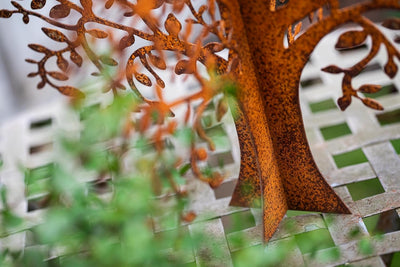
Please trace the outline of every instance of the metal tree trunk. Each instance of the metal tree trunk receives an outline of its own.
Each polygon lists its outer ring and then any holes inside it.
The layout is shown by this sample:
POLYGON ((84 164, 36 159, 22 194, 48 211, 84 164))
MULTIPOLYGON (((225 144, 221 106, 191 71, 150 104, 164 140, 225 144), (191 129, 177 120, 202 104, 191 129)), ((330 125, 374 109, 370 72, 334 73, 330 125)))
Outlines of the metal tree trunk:
POLYGON ((231 11, 236 19, 231 21, 235 31, 235 38, 238 43, 238 52, 242 62, 241 72, 238 76, 238 80, 241 86, 239 97, 241 112, 240 117, 237 121, 237 127, 241 149, 241 167, 238 184, 232 197, 231 205, 248 206, 258 206, 260 197, 263 208, 264 226, 264 239, 268 240, 273 234, 288 209, 325 212, 350 213, 348 209, 323 178, 314 161, 305 134, 299 102, 299 87, 300 75, 309 55, 293 53, 291 49, 286 49, 283 44, 284 30, 270 20, 266 19, 270 14, 269 6, 263 1, 249 1, 240 0, 235 4, 231 4, 231 11))

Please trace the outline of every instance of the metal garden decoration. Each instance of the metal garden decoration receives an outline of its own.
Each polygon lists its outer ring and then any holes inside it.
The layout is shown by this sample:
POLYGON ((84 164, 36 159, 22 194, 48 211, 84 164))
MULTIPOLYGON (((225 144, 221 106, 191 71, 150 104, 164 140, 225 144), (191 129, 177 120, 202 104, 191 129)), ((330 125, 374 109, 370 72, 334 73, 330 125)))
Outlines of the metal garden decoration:
MULTIPOLYGON (((358 93, 372 93, 380 91, 381 86, 369 84, 354 89, 351 82, 377 54, 380 47, 384 47, 389 57, 383 71, 391 78, 395 77, 398 69, 395 59, 400 60, 400 53, 379 28, 363 15, 368 11, 378 9, 400 9, 400 2, 393 0, 371 0, 341 8, 338 0, 298 1, 254 0, 208 0, 207 4, 196 8, 190 0, 112 0, 102 1, 82 0, 78 1, 64 0, 31 0, 29 8, 23 7, 24 2, 10 1, 14 8, 0 10, 0 17, 22 16, 23 22, 27 24, 34 16, 50 24, 42 31, 53 41, 60 43, 60 50, 52 50, 36 43, 28 46, 42 56, 39 60, 26 59, 38 68, 28 76, 39 78, 38 89, 48 85, 65 95, 77 98, 85 96, 79 89, 58 83, 68 79, 68 70, 71 63, 81 67, 84 61, 90 62, 99 70, 93 75, 102 76, 109 82, 107 88, 117 95, 125 88, 124 82, 142 101, 143 118, 150 118, 153 111, 158 111, 160 123, 169 115, 172 107, 183 104, 188 106, 186 118, 193 117, 193 127, 201 138, 208 142, 210 150, 215 149, 212 140, 205 134, 200 122, 201 115, 212 98, 219 93, 225 93, 223 84, 230 80, 238 84, 238 115, 235 122, 241 148, 241 163, 239 179, 231 201, 231 205, 242 206, 262 206, 264 214, 264 240, 268 242, 288 209, 325 212, 344 213, 351 212, 322 177, 313 159, 305 134, 299 103, 299 82, 302 71, 315 47, 324 36, 339 26, 348 23, 356 23, 361 28, 342 33, 335 47, 341 49, 360 45, 370 38, 373 44, 367 56, 350 68, 328 66, 321 71, 343 75, 342 90, 344 95, 338 99, 338 106, 344 111, 351 103, 352 99, 357 98, 370 108, 381 110, 382 106, 374 100, 362 97, 358 93), (166 70, 165 50, 176 54, 175 74, 192 74, 201 86, 199 91, 172 102, 165 101, 163 97, 164 82, 156 70, 166 70), (90 39, 106 39, 114 49, 110 55, 99 55, 91 46, 90 39), (155 89, 156 99, 148 99, 136 88, 138 83, 155 89), (124 20, 112 21, 102 15, 106 9, 117 11, 124 20), (51 59, 55 58, 59 71, 48 71, 46 63, 51 59), (198 72, 198 63, 204 64, 209 73, 210 79, 205 78, 198 72), (190 114, 190 105, 196 101, 201 102, 195 114, 190 114), (148 45, 141 47, 134 47, 139 38, 147 41, 148 45), (110 76, 105 70, 109 65, 116 69, 116 75, 110 76), (47 5, 51 6, 49 14, 37 13, 47 5), (229 50, 228 60, 218 54, 225 49, 229 50), (75 21, 72 25, 65 22, 67 17, 73 17, 75 21), (122 58, 121 54, 128 54, 125 62, 115 60, 122 58), (219 42, 207 42, 209 36, 213 36, 219 42), (310 19, 307 27, 302 26, 303 19, 310 19), (196 37, 192 35, 194 27, 200 30, 196 37), (182 14, 190 14, 183 25, 182 14), (144 27, 134 27, 139 19, 144 27), (145 69, 146 73, 140 72, 140 67, 145 69)), ((204 152, 192 147, 191 158, 192 170, 197 177, 213 186, 218 186, 222 180, 221 175, 216 173, 206 176, 196 164, 205 158, 204 152)), ((395 30, 400 29, 400 19, 387 19, 382 26, 395 30)), ((223 97, 217 106, 218 117, 223 117, 228 107, 223 97)), ((145 119, 139 130, 145 131, 149 126, 145 119)), ((159 142, 163 133, 161 129, 156 135, 159 142)))

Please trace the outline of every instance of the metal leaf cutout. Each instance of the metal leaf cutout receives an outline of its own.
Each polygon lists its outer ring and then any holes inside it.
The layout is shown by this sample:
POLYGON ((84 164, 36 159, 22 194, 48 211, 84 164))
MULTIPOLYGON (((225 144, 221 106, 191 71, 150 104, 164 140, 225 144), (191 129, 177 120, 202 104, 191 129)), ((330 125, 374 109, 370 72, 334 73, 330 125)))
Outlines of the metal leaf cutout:
POLYGON ((147 55, 149 56, 150 61, 153 65, 159 69, 164 70, 166 69, 166 64, 164 60, 160 57, 152 54, 147 55))
POLYGON ((10 18, 12 16, 12 12, 8 10, 0 10, 0 18, 10 18))
POLYGON ((23 10, 23 8, 20 4, 15 1, 11 1, 12 5, 18 9, 19 10, 23 10))
POLYGON ((366 98, 362 99, 363 104, 373 109, 380 110, 384 110, 383 106, 380 103, 373 99, 369 98, 366 98))
POLYGON ((28 24, 30 20, 28 15, 23 15, 23 19, 22 19, 25 24, 28 24))
POLYGON ((334 65, 329 65, 331 66, 328 66, 322 69, 321 70, 325 72, 335 74, 342 73, 343 71, 344 70, 339 67, 334 65))
POLYGON ((26 76, 32 78, 30 77, 35 77, 40 74, 37 72, 34 72, 30 73, 26 76))
POLYGON ((135 36, 133 34, 129 34, 131 35, 125 36, 122 38, 121 39, 119 44, 119 48, 122 50, 128 47, 129 47, 134 44, 135 40, 135 36))
POLYGON ((42 45, 34 44, 29 44, 28 47, 37 52, 41 53, 45 53, 49 52, 49 50, 43 46, 42 45))
POLYGON ((91 35, 97 38, 102 39, 109 37, 107 36, 109 35, 105 32, 101 30, 97 29, 90 29, 92 30, 87 30, 86 32, 91 35))
POLYGON ((68 80, 68 76, 60 72, 48 72, 47 74, 53 78, 61 81, 65 81, 68 80))
POLYGON ((70 57, 71 61, 77 65, 79 67, 81 67, 83 62, 83 58, 74 50, 72 51, 71 52, 70 57))
POLYGON ((59 56, 58 58, 57 56, 57 60, 56 63, 59 68, 63 71, 66 72, 68 68, 69 64, 68 61, 61 56, 59 56))
POLYGON ((137 80, 144 85, 149 86, 153 85, 152 84, 152 83, 149 77, 144 74, 136 73, 135 76, 136 80, 137 80))
POLYGON ((182 29, 182 25, 172 13, 170 13, 167 18, 164 25, 166 30, 169 34, 173 36, 177 36, 181 30, 182 29))
POLYGON ((186 60, 181 60, 177 62, 175 69, 175 73, 179 75, 184 74, 190 74, 194 72, 194 67, 192 63, 190 61, 186 60))
POLYGON ((38 62, 34 60, 30 59, 25 59, 26 62, 32 64, 37 64, 38 62))
POLYGON ((338 105, 343 112, 351 103, 351 96, 345 95, 347 96, 344 96, 340 97, 337 101, 338 105))
POLYGON ((57 30, 46 28, 42 28, 42 31, 50 38, 55 41, 60 42, 66 42, 68 40, 66 36, 61 32, 57 30))
POLYGON ((83 98, 84 96, 84 95, 79 89, 69 86, 61 86, 63 87, 59 87, 58 90, 59 92, 67 96, 73 97, 76 98, 83 98))
POLYGON ((219 52, 223 50, 224 49, 224 45, 220 44, 222 43, 213 42, 211 43, 210 43, 204 46, 204 50, 205 49, 210 52, 213 53, 219 52))
POLYGON ((339 38, 335 46, 335 48, 340 49, 349 48, 361 45, 366 39, 368 35, 365 31, 349 31, 344 33, 339 37, 339 38))
POLYGON ((112 8, 110 7, 114 4, 114 0, 108 0, 105 4, 105 8, 107 9, 112 8))
POLYGON ((31 3, 31 8, 34 9, 40 9, 44 7, 46 3, 46 0, 32 0, 31 3))
POLYGON ((136 13, 133 12, 126 12, 122 15, 124 16, 127 17, 131 17, 136 13))
POLYGON ((366 84, 367 85, 362 85, 358 90, 359 92, 366 93, 375 93, 381 90, 382 86, 378 85, 366 84))
POLYGON ((62 4, 61 4, 54 6, 50 11, 49 16, 52 18, 56 19, 63 18, 67 17, 70 13, 71 10, 70 7, 67 6, 62 4))
POLYGON ((389 29, 395 30, 399 30, 400 28, 400 19, 398 18, 391 18, 386 20, 382 23, 382 27, 383 26, 389 29))
POLYGON ((395 63, 393 59, 394 58, 389 58, 388 62, 387 63, 384 68, 385 73, 391 78, 394 78, 398 71, 398 67, 395 63))
POLYGON ((37 89, 41 89, 46 85, 45 81, 42 80, 42 81, 37 84, 37 89))

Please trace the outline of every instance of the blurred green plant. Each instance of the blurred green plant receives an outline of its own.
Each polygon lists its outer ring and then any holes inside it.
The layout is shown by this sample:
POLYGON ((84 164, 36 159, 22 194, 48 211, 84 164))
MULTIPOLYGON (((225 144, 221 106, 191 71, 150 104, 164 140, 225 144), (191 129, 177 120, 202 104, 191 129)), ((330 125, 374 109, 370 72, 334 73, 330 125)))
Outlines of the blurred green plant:
MULTIPOLYGON (((43 223, 30 228, 24 220, 13 214, 7 204, 6 189, 2 188, 1 194, 3 203, 1 231, 3 237, 15 233, 15 229, 29 232, 32 245, 19 252, 7 250, 1 252, 0 266, 169 266, 184 266, 185 255, 192 255, 193 246, 200 242, 204 242, 204 235, 189 234, 181 224, 192 221, 196 216, 193 212, 187 211, 187 193, 182 186, 187 183, 183 175, 191 168, 168 146, 160 146, 150 133, 137 130, 134 135, 126 132, 128 123, 134 132, 141 120, 130 120, 132 112, 139 103, 131 94, 115 99, 112 104, 103 109, 100 105, 88 107, 77 105, 76 110, 82 120, 82 129, 79 135, 66 134, 61 136, 59 142, 61 150, 55 162, 48 167, 25 171, 25 179, 28 190, 32 196, 40 192, 40 202, 36 208, 47 207, 43 223), (168 225, 178 230, 154 234, 156 220, 168 214, 168 225), (47 184, 39 190, 34 190, 36 183, 47 184)), ((169 131, 164 137, 186 144, 194 142, 194 131, 187 127, 178 130, 169 131), (181 137, 184 131, 186 138, 181 137)))
MULTIPOLYGON (((198 231, 189 231, 186 225, 196 219, 196 214, 188 210, 188 192, 184 189, 187 182, 186 174, 192 167, 190 162, 183 160, 174 148, 177 143, 190 149, 200 140, 193 129, 185 125, 178 126, 167 117, 160 125, 159 118, 153 118, 146 130, 140 131, 142 116, 135 119, 132 112, 140 103, 132 94, 116 98, 107 108, 100 105, 85 106, 84 102, 75 104, 75 112, 81 120, 80 134, 61 133, 55 146, 59 150, 53 163, 34 169, 25 169, 26 188, 31 210, 46 208, 42 224, 33 225, 13 213, 7 202, 7 190, 2 186, 1 195, 3 206, 1 214, 1 236, 5 237, 25 231, 28 245, 21 251, 2 250, 0 256, 0 266, 170 266, 195 266, 195 249, 212 262, 224 253, 213 235, 200 227, 198 231), (162 137, 154 135, 162 130, 162 137)), ((250 212, 231 215, 231 226, 225 229, 230 236, 230 245, 241 249, 234 250, 231 255, 235 266, 275 266, 283 263, 294 250, 300 248, 301 253, 327 260, 338 258, 340 254, 326 229, 306 232, 265 245, 253 246, 243 230, 256 225, 250 212), (325 254, 316 252, 329 247, 325 254)), ((359 240, 360 251, 364 254, 371 254, 374 248, 366 237, 359 240)), ((207 152, 196 148, 197 160, 204 161, 207 157, 207 152)), ((207 163, 201 172, 212 177, 214 171, 207 163)), ((293 221, 289 220, 285 227, 288 232, 294 231, 293 221)), ((219 147, 225 142, 218 142, 222 137, 218 131, 215 142, 219 147)), ((209 106, 218 115, 218 104, 209 106)), ((223 163, 217 167, 223 171, 223 163)))

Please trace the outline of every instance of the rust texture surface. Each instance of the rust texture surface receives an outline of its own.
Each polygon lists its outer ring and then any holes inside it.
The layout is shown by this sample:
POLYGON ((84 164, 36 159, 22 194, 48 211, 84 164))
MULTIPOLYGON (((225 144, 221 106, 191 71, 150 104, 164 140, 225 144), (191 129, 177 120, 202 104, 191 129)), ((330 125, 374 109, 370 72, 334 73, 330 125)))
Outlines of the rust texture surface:
POLYGON ((239 96, 242 112, 242 120, 246 122, 246 127, 241 126, 239 121, 238 133, 241 146, 242 158, 239 180, 230 204, 246 206, 254 202, 251 197, 258 198, 258 190, 245 190, 261 186, 264 214, 264 239, 268 240, 275 231, 277 226, 287 209, 326 212, 347 213, 351 212, 325 181, 313 160, 306 138, 299 103, 299 84, 302 71, 316 45, 327 34, 335 28, 347 22, 355 22, 364 28, 360 31, 349 31, 339 37, 336 48, 348 48, 362 44, 369 35, 374 43, 367 57, 346 70, 332 65, 322 69, 333 74, 343 73, 343 96, 337 100, 342 111, 346 109, 353 97, 359 98, 365 105, 378 110, 384 109, 379 103, 372 99, 359 97, 358 92, 367 92, 371 93, 379 91, 380 86, 367 84, 357 89, 352 88, 351 82, 376 55, 382 43, 389 53, 389 59, 385 67, 386 74, 393 79, 398 69, 392 62, 399 54, 391 42, 383 35, 379 29, 362 15, 366 11, 379 8, 388 8, 399 9, 398 1, 377 1, 373 3, 357 4, 341 10, 337 1, 291 1, 278 8, 272 2, 269 6, 267 1, 238 1, 237 6, 229 1, 230 13, 235 19, 241 16, 242 20, 232 19, 238 45, 239 56, 242 61, 242 73, 238 74, 242 91, 239 96), (311 25, 299 36, 302 19, 309 17, 311 25), (327 16, 322 10, 324 6, 329 7, 327 16), (259 166, 258 178, 253 166, 259 166), (287 36, 286 48, 283 41, 287 36))
MULTIPOLYGON (((125 90, 124 81, 143 102, 143 109, 149 116, 154 108, 160 110, 163 118, 167 116, 171 107, 196 101, 201 101, 194 119, 194 127, 201 138, 207 141, 210 150, 214 150, 214 144, 201 127, 200 118, 210 100, 220 92, 200 76, 196 68, 197 61, 224 78, 234 79, 239 85, 238 99, 240 111, 236 124, 241 150, 241 168, 238 182, 230 204, 241 206, 263 206, 264 241, 271 238, 288 209, 341 213, 351 213, 348 208, 327 183, 316 166, 306 139, 299 101, 299 86, 301 73, 315 47, 325 35, 341 25, 351 22, 361 26, 361 30, 354 30, 343 33, 338 39, 336 49, 343 49, 363 44, 369 36, 373 42, 368 55, 349 69, 331 65, 322 69, 326 72, 343 75, 342 84, 343 95, 337 101, 342 110, 346 109, 354 98, 360 99, 363 104, 373 109, 382 110, 383 106, 374 99, 363 97, 362 93, 375 93, 382 88, 378 85, 366 84, 354 89, 352 85, 352 78, 358 75, 377 54, 382 45, 389 55, 383 71, 392 79, 397 73, 395 58, 400 59, 400 55, 392 41, 383 35, 380 29, 363 16, 365 12, 377 9, 400 9, 400 2, 392 0, 382 0, 368 1, 342 8, 336 0, 298 1, 253 0, 218 1, 222 19, 217 19, 215 1, 211 0, 205 5, 196 10, 190 1, 139 1, 135 4, 127 0, 103 1, 80 0, 80 5, 67 0, 50 3, 44 0, 31 0, 31 10, 12 0, 13 9, 0 9, 0 17, 5 18, 21 14, 23 22, 27 24, 31 17, 36 17, 65 32, 51 28, 41 28, 51 40, 64 44, 60 50, 53 50, 37 44, 29 44, 30 48, 43 55, 40 60, 28 59, 27 61, 37 66, 37 71, 28 75, 40 78, 38 89, 48 85, 68 96, 83 97, 83 93, 75 87, 57 84, 68 79, 69 62, 81 67, 84 60, 91 62, 98 70, 94 75, 102 76, 110 82, 105 89, 117 94, 119 90, 125 90), (175 74, 193 74, 201 86, 201 91, 171 103, 164 101, 162 89, 166 85, 154 69, 165 70, 166 66, 163 51, 174 51, 177 55, 175 74), (117 49, 111 54, 117 56, 135 43, 136 38, 147 40, 152 44, 129 51, 127 62, 123 63, 107 55, 99 55, 91 47, 89 36, 93 39, 106 39, 117 49), (123 7, 125 17, 139 17, 149 30, 142 31, 132 26, 108 20, 94 12, 94 5, 100 4, 107 8, 123 7), (156 99, 146 99, 136 87, 137 82, 149 87, 155 86, 156 99), (188 8, 193 18, 187 22, 185 29, 173 12, 179 13, 184 7, 188 8), (162 22, 150 11, 167 6, 172 3, 172 10, 162 22), (189 38, 192 24, 200 24, 204 29, 195 41, 189 38), (68 17, 72 11, 80 16, 75 24, 67 24, 58 20, 68 17), (60 71, 48 71, 46 63, 54 58, 60 71), (204 43, 208 34, 214 34, 220 43, 204 43), (46 4, 53 5, 48 16, 38 13, 46 4), (224 49, 230 49, 230 58, 226 60, 217 54, 224 49), (112 76, 105 70, 107 66, 117 67, 117 75, 112 76), (125 33, 122 38, 114 38, 111 29, 125 33), (143 66, 151 76, 139 72, 138 64, 143 66), (211 22, 206 22, 202 16, 207 9, 211 22), (102 29, 88 28, 87 24, 96 24, 102 29), (302 20, 309 20, 309 26, 303 27, 302 20), (69 61, 64 58, 69 53, 69 61)), ((197 167, 198 152, 193 146, 191 158, 192 168, 197 177, 215 187, 222 183, 218 173, 206 178, 197 167)), ((395 30, 400 28, 398 19, 388 19, 383 26, 395 30)))

